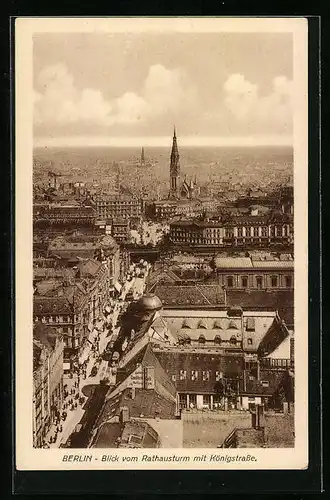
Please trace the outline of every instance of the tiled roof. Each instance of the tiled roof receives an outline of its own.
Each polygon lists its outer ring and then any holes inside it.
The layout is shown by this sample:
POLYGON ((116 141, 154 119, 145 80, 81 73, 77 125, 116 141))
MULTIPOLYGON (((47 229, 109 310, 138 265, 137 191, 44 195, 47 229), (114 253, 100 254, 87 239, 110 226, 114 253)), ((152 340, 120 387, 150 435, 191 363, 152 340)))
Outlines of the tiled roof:
POLYGON ((260 380, 248 374, 246 378, 246 386, 242 388, 242 393, 246 394, 257 395, 261 394, 270 396, 276 393, 283 383, 286 383, 288 375, 286 371, 267 370, 261 369, 260 372, 260 380), (261 382, 268 382, 268 386, 267 386, 261 382))
POLYGON ((35 285, 35 294, 42 296, 54 296, 56 292, 57 289, 62 288, 62 281, 54 279, 46 279, 39 282, 35 285))
POLYGON ((193 352, 178 348, 163 349, 154 347, 154 351, 160 362, 170 378, 175 377, 175 384, 178 392, 187 392, 203 394, 209 392, 216 392, 216 372, 222 373, 224 377, 241 379, 244 368, 244 358, 242 354, 234 355, 226 355, 214 352, 193 352), (192 372, 198 372, 197 379, 192 380, 192 372))
POLYGON ((289 260, 263 260, 265 261, 259 260, 254 260, 253 263, 253 268, 256 269, 288 269, 293 270, 294 268, 294 262, 289 260))
POLYGON ((294 324, 294 292, 289 290, 277 291, 263 291, 261 290, 251 291, 227 290, 227 306, 240 306, 245 310, 259 310, 278 311, 280 317, 290 326, 294 324))
POLYGON ((258 356, 266 356, 270 354, 277 349, 282 342, 289 336, 288 328, 279 320, 275 319, 273 323, 268 330, 266 334, 261 341, 258 348, 258 356))
POLYGON ((42 297, 34 296, 33 301, 33 307, 34 315, 47 315, 70 314, 73 312, 69 302, 67 298, 63 297, 42 297))
POLYGON ((131 388, 125 388, 123 392, 107 400, 102 410, 102 412, 97 422, 97 426, 99 426, 116 416, 120 416, 120 409, 126 406, 129 410, 129 416, 132 417, 155 418, 158 414, 160 418, 174 418, 175 414, 176 403, 175 400, 170 401, 159 394, 154 390, 150 389, 145 389, 135 388, 134 400, 132 397, 132 392, 131 388))
POLYGON ((159 437, 157 433, 148 423, 143 421, 132 420, 123 424, 117 423, 105 423, 100 429, 93 444, 93 447, 98 448, 111 448, 116 447, 123 448, 121 447, 130 448, 154 448, 158 447, 159 437), (129 440, 132 435, 133 439, 129 440))
POLYGON ((100 270, 102 266, 102 263, 93 259, 89 259, 86 261, 81 262, 78 266, 81 276, 93 276, 97 274, 100 270))
POLYGON ((179 285, 157 285, 153 288, 153 292, 159 297, 163 304, 163 306, 199 306, 220 305, 224 305, 224 291, 217 285, 196 285, 192 286, 188 285, 183 286, 179 285))
POLYGON ((252 268, 253 266, 250 258, 248 257, 215 257, 214 261, 217 268, 220 269, 252 268))

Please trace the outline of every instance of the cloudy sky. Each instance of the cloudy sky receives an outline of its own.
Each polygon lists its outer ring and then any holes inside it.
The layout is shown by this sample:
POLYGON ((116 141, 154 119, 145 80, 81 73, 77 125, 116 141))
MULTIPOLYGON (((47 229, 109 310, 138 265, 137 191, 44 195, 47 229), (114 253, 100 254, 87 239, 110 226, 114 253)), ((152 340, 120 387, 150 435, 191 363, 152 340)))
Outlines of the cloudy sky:
POLYGON ((182 143, 217 143, 290 144, 292 132, 291 90, 292 86, 292 35, 284 33, 158 33, 109 34, 102 33, 40 34, 34 35, 33 53, 34 59, 34 135, 36 144, 88 144, 105 143, 111 139, 123 143, 136 144, 144 137, 144 143, 161 144, 164 137, 170 137, 175 123, 182 143))

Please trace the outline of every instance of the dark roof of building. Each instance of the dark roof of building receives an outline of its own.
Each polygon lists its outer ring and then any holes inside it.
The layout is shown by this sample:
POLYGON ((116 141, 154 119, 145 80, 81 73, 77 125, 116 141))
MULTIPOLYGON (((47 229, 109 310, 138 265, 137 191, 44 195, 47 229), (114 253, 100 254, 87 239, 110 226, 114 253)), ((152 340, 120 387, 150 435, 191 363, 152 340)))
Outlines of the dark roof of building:
POLYGON ((225 304, 224 291, 217 285, 207 285, 195 284, 194 286, 190 285, 157 285, 153 289, 154 293, 160 298, 164 306, 170 306, 174 307, 181 306, 198 306, 223 305, 225 304))
POLYGON ((258 347, 258 354, 260 357, 267 356, 273 352, 289 335, 289 332, 285 324, 283 324, 283 321, 275 319, 273 323, 268 330, 266 334, 261 341, 258 347))
POLYGON ((63 297, 44 297, 34 296, 33 301, 33 307, 34 315, 47 315, 68 314, 72 314, 72 308, 67 298, 63 297))
POLYGON ((78 264, 78 268, 81 276, 86 276, 86 277, 90 276, 94 276, 99 272, 102 267, 102 263, 94 259, 89 259, 87 260, 82 262, 78 264))
POLYGON ((199 393, 216 392, 216 372, 222 372, 224 377, 241 379, 244 368, 244 356, 242 353, 236 354, 225 354, 214 351, 204 352, 177 348, 165 348, 153 347, 154 351, 164 369, 170 378, 174 375, 176 388, 178 392, 186 392, 199 393), (192 371, 198 371, 197 380, 192 380, 192 371), (208 380, 206 373, 208 371, 208 380), (186 372, 184 379, 184 372, 186 372))
POLYGON ((246 377, 246 386, 242 388, 242 393, 250 395, 260 395, 271 396, 275 394, 282 386, 287 384, 288 379, 288 375, 287 371, 272 370, 260 369, 260 380, 248 373, 246 377))
MULTIPOLYGON (((121 362, 117 372, 117 379, 119 380, 119 384, 125 380, 130 375, 134 372, 138 365, 142 365, 142 367, 148 367, 152 366, 154 368, 155 386, 155 391, 170 400, 176 397, 176 391, 175 387, 164 370, 158 359, 154 353, 149 342, 144 344, 143 348, 134 356, 123 366, 123 362, 121 362)), ((110 396, 113 391, 111 391, 109 395, 110 396)))
POLYGON ((154 448, 158 447, 159 438, 158 434, 147 422, 138 420, 131 420, 125 423, 105 423, 100 429, 96 437, 93 447, 98 448, 111 448, 116 447, 123 448, 154 448))
POLYGON ((97 424, 98 426, 116 416, 120 416, 120 411, 122 407, 128 408, 130 417, 154 418, 158 416, 161 418, 174 418, 176 406, 175 399, 171 400, 165 398, 153 389, 146 389, 136 388, 134 392, 134 399, 132 396, 132 388, 126 388, 119 394, 107 400, 103 408, 97 424))
POLYGON ((259 290, 253 291, 249 290, 243 291, 227 289, 226 293, 227 297, 227 306, 240 306, 245 310, 267 310, 272 311, 277 310, 280 316, 285 322, 287 326, 293 326, 294 322, 294 294, 293 290, 273 291, 267 291, 259 290))

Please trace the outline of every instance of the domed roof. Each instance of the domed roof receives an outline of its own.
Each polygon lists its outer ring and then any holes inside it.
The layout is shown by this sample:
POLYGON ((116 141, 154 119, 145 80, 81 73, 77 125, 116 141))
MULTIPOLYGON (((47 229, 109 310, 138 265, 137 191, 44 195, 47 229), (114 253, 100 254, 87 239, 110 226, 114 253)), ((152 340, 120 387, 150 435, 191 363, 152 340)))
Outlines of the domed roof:
POLYGON ((162 308, 162 303, 158 297, 154 294, 149 293, 144 295, 139 299, 137 304, 140 309, 149 311, 154 310, 158 310, 162 308))

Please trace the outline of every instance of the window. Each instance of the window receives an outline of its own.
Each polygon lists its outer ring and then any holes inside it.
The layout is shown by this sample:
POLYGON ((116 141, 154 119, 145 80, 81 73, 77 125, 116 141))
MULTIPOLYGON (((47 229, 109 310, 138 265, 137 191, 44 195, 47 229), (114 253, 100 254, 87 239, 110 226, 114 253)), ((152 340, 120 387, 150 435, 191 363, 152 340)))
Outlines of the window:
POLYGON ((172 381, 175 382, 176 380, 176 376, 174 373, 172 376, 172 381))
POLYGON ((184 394, 179 394, 179 404, 180 408, 186 408, 187 400, 187 396, 184 394))
POLYGON ((199 343, 204 344, 206 340, 204 335, 200 335, 198 341, 199 343))
POLYGON ((230 339, 230 343, 234 345, 236 345, 237 341, 236 337, 234 336, 233 335, 230 339))
POLYGON ((262 227, 261 230, 261 236, 263 237, 267 237, 268 235, 268 228, 266 227, 262 227))
POLYGON ((196 370, 192 370, 191 375, 191 380, 194 381, 198 379, 198 371, 196 370))
POLYGON ((253 317, 249 317, 247 318, 246 327, 246 331, 255 331, 255 318, 253 317))
POLYGON ((209 379, 209 371, 207 370, 208 371, 203 371, 202 374, 203 381, 208 381, 209 379))
POLYGON ((242 237, 243 235, 243 228, 242 227, 238 227, 238 237, 242 237))
POLYGON ((248 284, 248 277, 246 276, 242 276, 241 280, 242 282, 242 286, 243 288, 247 288, 248 284))
POLYGON ((180 380, 186 380, 186 370, 180 370, 180 380))
POLYGON ((263 285, 263 281, 262 276, 257 276, 256 279, 257 288, 260 289, 262 289, 263 285))
POLYGON ((222 341, 220 336, 218 335, 217 334, 214 338, 214 343, 219 344, 221 344, 221 340, 222 341))
POLYGON ((209 395, 203 395, 203 405, 208 406, 210 406, 211 402, 211 396, 209 395))
POLYGON ((261 385, 264 387, 269 387, 269 381, 261 381, 261 385))
POLYGON ((271 276, 271 286, 273 287, 277 287, 278 285, 278 280, 277 276, 271 276))
POLYGON ((218 371, 216 371, 215 374, 216 381, 218 381, 222 379, 222 372, 218 371))
POLYGON ((228 276, 227 279, 227 284, 228 288, 234 287, 233 286, 233 278, 232 276, 228 276))
POLYGON ((292 276, 286 276, 285 279, 285 284, 287 288, 291 288, 292 286, 292 276))

